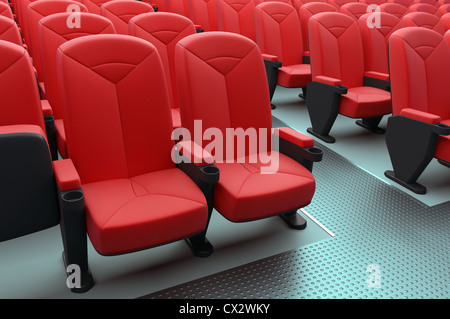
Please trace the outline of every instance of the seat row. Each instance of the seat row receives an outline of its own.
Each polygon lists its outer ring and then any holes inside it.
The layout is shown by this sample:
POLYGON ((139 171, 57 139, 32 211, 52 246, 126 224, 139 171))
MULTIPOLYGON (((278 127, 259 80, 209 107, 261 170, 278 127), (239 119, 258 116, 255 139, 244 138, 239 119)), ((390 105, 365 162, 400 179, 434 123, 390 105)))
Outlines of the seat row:
MULTIPOLYGON (((315 180, 312 174, 313 163, 321 160, 322 152, 314 146, 314 139, 288 128, 278 128, 273 133, 269 94, 262 56, 256 44, 244 36, 225 32, 195 33, 190 21, 191 34, 177 42, 174 49, 182 126, 189 132, 200 132, 200 140, 184 131, 175 139, 172 122, 171 101, 163 63, 164 55, 159 53, 157 46, 136 36, 115 34, 112 22, 96 13, 80 12, 80 28, 72 29, 66 25, 71 12, 61 12, 39 19, 43 67, 46 72, 46 92, 51 98, 51 91, 59 97, 64 124, 66 158, 52 160, 35 73, 29 53, 23 45, 0 40, 0 88, 2 116, 0 142, 2 153, 2 207, 1 240, 7 240, 59 224, 64 248, 63 257, 66 266, 77 265, 81 272, 81 284, 71 288, 75 292, 85 292, 95 284, 89 269, 87 242, 89 238, 97 252, 103 255, 123 254, 185 239, 196 256, 208 257, 214 249, 206 237, 209 221, 214 208, 231 222, 243 222, 279 215, 292 228, 303 229, 307 223, 296 211, 312 201, 315 190, 315 180), (212 131, 228 139, 224 141, 223 154, 202 137, 212 131), (239 138, 247 139, 253 128, 255 132, 253 143, 240 148, 239 138), (227 138, 227 129, 245 129, 245 136, 235 135, 227 138), (272 146, 272 139, 278 140, 277 146, 272 146)), ((155 37, 165 40, 172 38, 172 33, 158 32, 155 37)), ((163 12, 143 14, 142 17, 163 17, 163 12)))

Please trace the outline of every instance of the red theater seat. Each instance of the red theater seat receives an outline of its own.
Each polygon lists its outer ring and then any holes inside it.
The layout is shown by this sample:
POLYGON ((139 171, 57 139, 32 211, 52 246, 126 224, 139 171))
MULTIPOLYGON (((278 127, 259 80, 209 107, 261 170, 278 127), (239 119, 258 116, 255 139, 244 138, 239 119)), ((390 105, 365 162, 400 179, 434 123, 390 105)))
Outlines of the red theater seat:
POLYGON ((413 5, 416 4, 426 4, 431 5, 437 7, 441 6, 440 5, 438 1, 436 0, 415 0, 413 1, 413 5))
MULTIPOLYGON (((269 82, 270 98, 272 98, 277 84, 287 87, 295 87, 304 88, 302 93, 305 93, 307 84, 311 81, 311 70, 309 64, 304 63, 304 53, 302 35, 298 13, 293 6, 283 3, 274 1, 262 3, 255 8, 255 23, 257 43, 265 59, 267 60, 266 65, 269 82), (273 77, 270 65, 273 65, 272 61, 277 61, 279 64, 274 67, 274 72, 273 77)), ((302 95, 305 99, 307 95, 302 95)))
POLYGON ((411 6, 414 2, 414 0, 387 0, 387 3, 395 3, 400 4, 406 7, 407 7, 411 6))
MULTIPOLYGON (((321 160, 322 152, 315 148, 313 139, 288 128, 281 128, 275 132, 280 136, 279 150, 272 148, 270 137, 272 126, 271 113, 267 83, 264 77, 265 69, 260 51, 255 43, 246 37, 234 33, 222 32, 207 32, 202 34, 191 35, 179 41, 176 48, 177 80, 179 91, 182 126, 189 132, 195 132, 207 135, 213 130, 218 138, 221 134, 224 138, 210 152, 214 158, 214 163, 220 170, 220 179, 214 189, 214 206, 218 212, 230 221, 241 222, 279 215, 293 228, 300 229, 306 227, 306 221, 296 214, 296 210, 310 203, 315 191, 315 179, 311 172, 313 162, 321 160), (241 145, 243 136, 227 135, 231 131, 248 133, 252 141, 241 145), (273 161, 263 159, 268 150, 275 160, 273 161), (278 162, 278 167, 267 167, 278 162)), ((207 150, 211 145, 201 135, 202 146, 207 150)))
POLYGON ((117 33, 128 35, 128 21, 133 17, 140 14, 152 12, 155 12, 153 8, 150 4, 143 2, 138 1, 122 0, 116 0, 104 3, 100 8, 100 14, 110 20, 113 24, 117 33))
POLYGON ((35 1, 29 4, 27 8, 28 26, 29 41, 28 45, 31 49, 34 64, 40 81, 45 83, 45 78, 42 70, 41 57, 39 46, 38 23, 42 18, 55 13, 67 12, 68 8, 71 6, 77 6, 81 12, 87 12, 87 8, 79 2, 74 0, 38 0, 40 1, 35 1))
MULTIPOLYGON (((100 14, 100 8, 103 4, 108 2, 111 1, 116 1, 114 0, 81 0, 81 3, 84 4, 90 13, 100 14)), ((129 0, 132 1, 134 0, 129 0)), ((42 0, 38 0, 40 1, 42 0)))
POLYGON ((365 70, 370 71, 374 71, 389 74, 388 57, 388 41, 391 34, 403 26, 401 20, 393 15, 384 12, 380 12, 374 21, 371 21, 371 13, 368 13, 362 16, 359 20, 358 26, 360 31, 363 45, 364 53, 365 70), (377 23, 376 27, 371 27, 375 23, 377 23))
MULTIPOLYGON (((202 185, 203 189, 212 187, 210 175, 204 173, 203 168, 191 162, 186 172, 178 167, 173 157, 175 153, 168 95, 160 58, 156 48, 147 41, 128 35, 91 35, 74 39, 61 45, 58 51, 59 75, 67 113, 66 129, 68 151, 71 158, 55 162, 54 167, 61 201, 62 231, 65 264, 79 264, 83 278, 83 286, 73 288, 73 292, 84 292, 94 285, 89 271, 87 255, 87 233, 95 249, 102 255, 116 255, 140 250, 191 237, 205 230, 210 212, 205 195, 197 184, 202 185)), ((207 255, 213 251, 209 246, 207 251, 201 251, 207 255)), ((218 170, 214 165, 207 165, 216 170, 216 180, 218 170)))
POLYGON ((392 34, 389 43, 389 55, 392 95, 393 116, 388 119, 386 142, 394 171, 385 171, 386 176, 414 192, 420 194, 426 194, 426 187, 418 183, 418 179, 431 160, 435 157, 442 164, 450 167, 450 97, 448 90, 448 83, 450 83, 450 49, 443 35, 430 29, 417 27, 411 27, 398 30, 392 34))
POLYGON ((340 7, 339 12, 340 12, 349 16, 353 18, 354 18, 357 22, 360 17, 368 12, 368 5, 367 3, 357 2, 353 2, 345 4, 344 5, 340 7))
POLYGON ((52 167, 52 159, 47 138, 46 127, 40 101, 35 75, 28 52, 22 46, 6 41, 0 40, 0 94, 1 98, 0 109, 0 174, 1 178, 0 189, 0 200, 1 204, 0 215, 0 241, 12 239, 54 226, 59 223, 58 203, 55 190, 55 182, 52 167))
POLYGON ((405 6, 398 3, 384 3, 379 6, 380 10, 380 12, 384 12, 395 16, 400 19, 406 14, 410 12, 408 12, 408 7, 405 6))
POLYGON ((402 22, 404 27, 409 27, 414 26, 427 28, 436 31, 442 35, 446 32, 445 27, 440 18, 432 14, 424 12, 412 12, 407 14, 402 17, 402 22))
POLYGON ((169 93, 173 124, 174 128, 180 127, 181 123, 178 97, 178 93, 175 76, 175 62, 174 58, 175 52, 175 46, 179 40, 196 32, 192 21, 185 17, 171 12, 160 12, 157 14, 143 14, 133 18, 130 21, 130 34, 148 41, 154 45, 157 49, 161 58, 166 77, 167 86, 169 93))
POLYGON ((412 5, 411 5, 408 10, 409 14, 411 12, 424 12, 432 14, 438 16, 436 17, 441 17, 442 15, 441 11, 440 11, 438 6, 430 5, 432 4, 422 3, 417 3, 412 5))
POLYGON ((301 6, 304 4, 312 2, 321 2, 325 3, 328 1, 326 0, 293 0, 293 6, 297 9, 295 10, 299 11, 301 6))
POLYGON ((334 6, 339 10, 341 6, 345 4, 354 2, 358 2, 358 0, 327 0, 327 4, 328 3, 334 6))
POLYGON ((243 35, 256 42, 255 25, 254 16, 255 4, 254 0, 217 0, 217 6, 218 28, 221 31, 231 32, 243 35))
POLYGON ((441 17, 441 21, 444 26, 444 27, 446 31, 450 30, 450 13, 446 13, 448 14, 445 14, 441 17))
POLYGON ((116 33, 114 27, 111 21, 99 15, 90 13, 82 12, 79 15, 80 26, 76 28, 72 28, 67 25, 67 21, 71 17, 71 13, 64 12, 50 15, 41 19, 38 25, 38 36, 41 53, 41 58, 44 75, 47 98, 52 108, 55 121, 56 135, 56 141, 61 158, 67 158, 66 137, 64 125, 65 112, 61 92, 60 83, 57 78, 57 67, 56 54, 60 45, 75 38, 87 35, 116 33))
POLYGON ((384 115, 391 113, 391 103, 390 94, 386 89, 389 78, 388 74, 365 70, 363 49, 361 37, 355 20, 341 13, 326 12, 317 14, 310 18, 309 25, 310 52, 312 75, 312 81, 308 86, 307 106, 312 125, 308 132, 328 143, 332 143, 336 140, 329 133, 338 114, 353 118, 363 118, 357 124, 366 128, 375 133, 385 133, 377 126, 384 115))
POLYGON ((360 3, 364 3, 368 5, 380 5, 387 2, 385 1, 387 0, 359 0, 360 3))
POLYGON ((300 7, 299 16, 301 25, 303 44, 303 48, 309 57, 309 48, 308 31, 308 27, 309 19, 314 15, 321 12, 338 12, 338 9, 334 6, 330 4, 326 3, 318 2, 309 2, 311 3, 306 3, 300 7))

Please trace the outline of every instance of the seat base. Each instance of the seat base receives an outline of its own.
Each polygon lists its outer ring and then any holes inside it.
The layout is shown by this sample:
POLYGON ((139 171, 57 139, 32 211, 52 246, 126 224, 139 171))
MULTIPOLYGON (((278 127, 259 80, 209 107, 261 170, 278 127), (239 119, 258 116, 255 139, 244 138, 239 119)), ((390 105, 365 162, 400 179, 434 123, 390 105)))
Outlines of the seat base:
POLYGON ((302 217, 295 211, 291 211, 293 212, 284 213, 279 215, 280 218, 287 223, 290 227, 294 229, 301 230, 305 229, 307 225, 307 221, 302 217))
POLYGON ((420 184, 415 182, 413 183, 409 183, 397 178, 394 171, 389 170, 384 172, 385 176, 399 184, 417 194, 426 194, 426 187, 420 184))
MULTIPOLYGON (((87 270, 83 271, 81 271, 80 276, 81 276, 80 281, 80 286, 78 287, 74 287, 70 288, 71 292, 78 293, 83 293, 91 289, 94 285, 94 281, 93 277, 89 268, 87 270)), ((66 261, 65 254, 63 250, 62 256, 65 267, 66 270, 68 266, 69 266, 66 261)), ((69 273, 67 273, 67 276, 72 275, 69 273)))
POLYGON ((314 132, 312 128, 307 128, 307 132, 318 138, 327 143, 333 143, 335 142, 335 138, 329 135, 322 135, 318 133, 314 132))
POLYGON ((375 127, 366 124, 361 120, 357 120, 355 123, 360 126, 372 132, 372 133, 379 134, 383 134, 385 133, 385 129, 383 129, 377 126, 375 127))
POLYGON ((211 243, 209 242, 207 238, 203 238, 205 239, 200 241, 196 240, 192 240, 191 238, 185 238, 185 240, 195 256, 204 258, 209 256, 211 255, 213 251, 213 247, 211 243))
POLYGON ((276 105, 272 103, 271 104, 271 108, 272 110, 276 109, 276 105))

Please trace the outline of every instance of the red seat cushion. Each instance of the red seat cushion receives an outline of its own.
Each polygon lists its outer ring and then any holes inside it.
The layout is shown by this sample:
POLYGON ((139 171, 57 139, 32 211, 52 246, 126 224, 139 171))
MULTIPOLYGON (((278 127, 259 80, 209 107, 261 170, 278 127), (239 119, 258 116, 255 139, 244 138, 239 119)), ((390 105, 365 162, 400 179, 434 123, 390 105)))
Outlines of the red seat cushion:
POLYGON ((145 174, 126 179, 119 179, 90 183, 81 185, 85 194, 86 210, 86 220, 88 232, 91 241, 98 252, 105 255, 122 253, 158 245, 187 237, 203 230, 206 225, 207 216, 206 212, 207 206, 204 195, 189 177, 179 169, 175 168, 145 174))
POLYGON ((279 164, 278 171, 273 174, 261 174, 261 168, 264 164, 258 159, 257 163, 253 163, 246 157, 245 163, 215 163, 220 170, 220 179, 215 188, 214 201, 216 209, 228 219, 234 221, 243 221, 262 218, 285 212, 303 207, 310 203, 314 194, 315 188, 315 181, 313 175, 307 169, 290 158, 280 153, 275 153, 279 155, 279 164))
POLYGON ((391 113, 391 99, 390 92, 372 87, 355 87, 353 88, 348 88, 348 93, 341 96, 340 111, 341 114, 352 117, 364 117, 377 116, 391 113))
POLYGON ((296 65, 291 65, 279 68, 278 80, 278 84, 283 86, 290 87, 302 87, 307 85, 311 80, 311 68, 309 64, 300 64, 296 65))

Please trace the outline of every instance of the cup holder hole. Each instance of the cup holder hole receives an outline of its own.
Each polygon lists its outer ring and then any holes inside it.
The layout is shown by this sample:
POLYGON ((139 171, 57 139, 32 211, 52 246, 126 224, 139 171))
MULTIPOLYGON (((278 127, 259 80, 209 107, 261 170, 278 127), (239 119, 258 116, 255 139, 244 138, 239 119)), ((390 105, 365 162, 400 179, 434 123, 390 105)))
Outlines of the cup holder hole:
POLYGON ((84 195, 83 196, 83 192, 79 191, 69 191, 71 192, 67 192, 62 195, 63 200, 70 202, 76 201, 82 199, 84 195))
POLYGON ((203 172, 207 174, 212 174, 210 175, 216 174, 220 171, 219 170, 217 167, 213 166, 205 166, 203 167, 202 168, 203 172))

